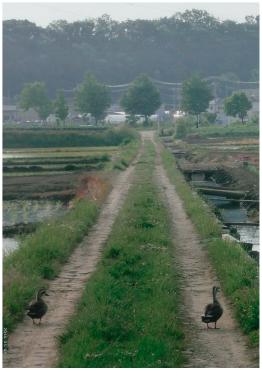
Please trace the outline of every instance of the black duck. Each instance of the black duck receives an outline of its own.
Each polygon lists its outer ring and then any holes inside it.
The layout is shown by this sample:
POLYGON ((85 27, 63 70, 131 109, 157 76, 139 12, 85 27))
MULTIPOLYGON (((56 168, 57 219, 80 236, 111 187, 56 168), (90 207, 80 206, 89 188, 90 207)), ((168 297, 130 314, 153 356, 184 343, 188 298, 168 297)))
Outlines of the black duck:
POLYGON ((36 295, 36 299, 31 302, 27 308, 28 310, 27 315, 32 318, 34 325, 35 323, 34 319, 40 319, 39 323, 40 325, 41 321, 42 318, 46 313, 48 309, 48 307, 47 305, 42 298, 43 295, 49 296, 48 295, 45 288, 41 288, 37 293, 36 295))
POLYGON ((214 286, 212 290, 213 294, 213 303, 208 304, 205 309, 205 315, 202 316, 202 322, 206 323, 207 325, 207 329, 210 328, 208 324, 212 322, 214 322, 215 323, 215 327, 213 328, 217 329, 216 324, 216 323, 221 316, 222 316, 223 312, 223 308, 222 307, 218 301, 216 297, 217 293, 221 290, 219 289, 221 288, 214 286))

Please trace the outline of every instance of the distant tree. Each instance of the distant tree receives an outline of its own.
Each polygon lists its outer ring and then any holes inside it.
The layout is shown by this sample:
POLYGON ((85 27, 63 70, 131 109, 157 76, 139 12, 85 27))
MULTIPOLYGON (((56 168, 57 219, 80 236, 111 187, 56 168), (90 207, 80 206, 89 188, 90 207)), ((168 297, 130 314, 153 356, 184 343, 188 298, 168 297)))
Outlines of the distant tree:
POLYGON ((182 110, 197 117, 196 127, 199 128, 199 122, 200 114, 206 111, 209 105, 210 100, 213 98, 211 92, 210 88, 206 82, 202 80, 196 74, 189 79, 184 82, 182 88, 182 100, 181 104, 182 110))
POLYGON ((75 97, 75 102, 81 113, 90 113, 95 119, 96 124, 101 119, 105 116, 105 111, 110 105, 110 101, 111 101, 108 89, 106 86, 98 82, 92 74, 88 73, 85 78, 82 84, 78 86, 75 97))
POLYGON ((69 109, 65 99, 64 95, 62 91, 58 91, 57 94, 56 98, 54 102, 54 111, 57 121, 59 122, 61 121, 64 125, 65 120, 68 115, 68 113, 69 109))
POLYGON ((27 83, 22 90, 19 97, 20 107, 25 110, 32 108, 37 112, 41 120, 46 120, 49 115, 52 111, 52 105, 47 95, 45 84, 44 82, 36 82, 31 83, 27 83))
POLYGON ((208 124, 214 124, 217 118, 217 114, 215 113, 205 112, 204 114, 204 118, 207 120, 208 124))
POLYGON ((121 106, 124 108, 125 112, 131 115, 143 115, 145 119, 145 125, 149 124, 148 123, 148 117, 154 113, 161 105, 160 94, 158 90, 151 81, 148 76, 144 75, 140 75, 132 84, 128 90, 123 96, 120 102, 121 106))
POLYGON ((244 119, 247 115, 248 110, 252 109, 252 104, 248 99, 245 93, 243 92, 238 92, 225 99, 224 104, 224 110, 227 115, 235 117, 237 116, 241 119, 242 123, 244 123, 244 119))

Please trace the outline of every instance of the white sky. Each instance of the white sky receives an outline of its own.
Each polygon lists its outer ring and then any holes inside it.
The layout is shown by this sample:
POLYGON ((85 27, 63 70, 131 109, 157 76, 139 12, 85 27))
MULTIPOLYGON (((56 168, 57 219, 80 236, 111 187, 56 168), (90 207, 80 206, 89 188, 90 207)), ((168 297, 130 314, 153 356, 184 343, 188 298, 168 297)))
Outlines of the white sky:
POLYGON ((3 2, 3 19, 27 19, 41 26, 46 26, 54 20, 60 19, 64 19, 70 22, 78 20, 82 20, 88 18, 95 18, 107 13, 114 19, 119 21, 127 19, 138 19, 136 18, 151 19, 158 18, 166 16, 170 16, 176 12, 194 8, 205 10, 216 17, 222 20, 231 19, 239 22, 244 21, 246 15, 253 15, 255 16, 259 14, 259 3, 257 2, 216 2, 194 2, 176 2, 175 1, 160 3, 162 2, 127 2, 123 1, 119 2, 71 2, 43 2, 34 1, 33 3, 23 2, 13 2, 9 1, 3 2))

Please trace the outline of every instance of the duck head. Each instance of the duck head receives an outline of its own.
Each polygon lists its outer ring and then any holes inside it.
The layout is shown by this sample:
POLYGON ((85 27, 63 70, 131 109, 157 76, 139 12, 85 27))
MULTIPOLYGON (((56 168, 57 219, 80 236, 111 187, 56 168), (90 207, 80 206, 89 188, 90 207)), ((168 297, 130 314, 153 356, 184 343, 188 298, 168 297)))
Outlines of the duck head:
POLYGON ((36 296, 37 300, 41 298, 43 295, 48 296, 50 296, 46 293, 46 289, 44 288, 40 288, 38 291, 36 296))
POLYGON ((213 287, 213 297, 215 298, 218 292, 220 292, 220 287, 214 286, 213 287))

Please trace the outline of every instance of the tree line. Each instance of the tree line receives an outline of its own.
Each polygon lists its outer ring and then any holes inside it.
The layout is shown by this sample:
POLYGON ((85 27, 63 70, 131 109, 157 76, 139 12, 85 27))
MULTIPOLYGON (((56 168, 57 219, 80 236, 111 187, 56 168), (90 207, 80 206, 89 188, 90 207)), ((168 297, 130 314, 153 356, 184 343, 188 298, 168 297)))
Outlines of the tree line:
POLYGON ((7 20, 3 22, 3 88, 4 96, 14 96, 18 94, 24 83, 43 80, 48 88, 48 95, 54 98, 58 85, 64 89, 71 89, 83 80, 86 70, 91 71, 99 81, 112 85, 124 83, 134 80, 137 75, 144 73, 158 80, 180 82, 189 78, 192 73, 197 72, 203 77, 228 73, 243 81, 254 81, 258 80, 259 52, 259 17, 246 17, 245 23, 237 23, 230 20, 220 21, 205 11, 196 9, 155 20, 130 20, 118 22, 105 15, 96 19, 88 19, 71 23, 64 20, 60 20, 50 23, 45 29, 27 20, 7 20))
MULTIPOLYGON (((143 74, 135 79, 130 85, 127 91, 121 97, 120 104, 128 115, 128 122, 133 125, 137 120, 137 116, 142 115, 144 118, 144 124, 148 125, 150 116, 161 106, 160 92, 147 75, 143 74)), ((52 102, 48 97, 45 82, 35 82, 25 84, 20 94, 19 99, 20 107, 26 110, 33 108, 38 113, 40 120, 46 120, 50 113, 54 113, 58 124, 64 123, 68 115, 69 109, 62 90, 58 90, 56 97, 52 102)), ((87 73, 82 83, 78 85, 75 91, 75 105, 78 111, 85 115, 91 115, 94 119, 96 124, 105 117, 107 108, 110 106, 111 99, 109 91, 105 84, 99 83, 91 73, 87 73)), ((189 79, 184 81, 182 87, 182 96, 181 107, 183 111, 191 115, 195 115, 197 119, 195 127, 199 127, 201 113, 206 112, 213 97, 210 87, 207 82, 202 79, 197 75, 192 75, 189 79)), ((227 115, 241 118, 243 124, 248 111, 252 106, 244 92, 237 92, 224 100, 224 109, 227 115)))

